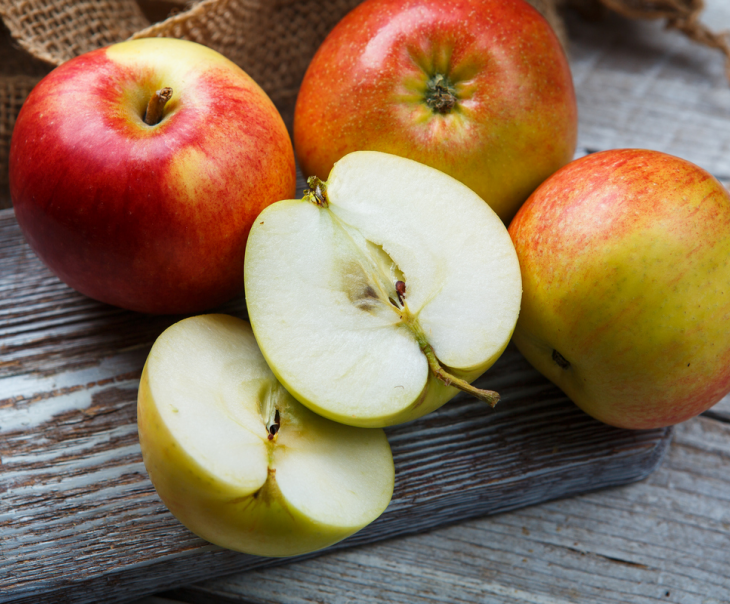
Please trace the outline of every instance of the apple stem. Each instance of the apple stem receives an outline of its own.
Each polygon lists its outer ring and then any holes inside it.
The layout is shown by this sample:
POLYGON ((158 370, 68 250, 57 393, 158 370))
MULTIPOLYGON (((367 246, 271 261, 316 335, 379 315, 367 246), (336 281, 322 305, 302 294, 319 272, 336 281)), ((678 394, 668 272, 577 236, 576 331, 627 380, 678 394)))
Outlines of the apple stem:
POLYGON ((327 187, 325 182, 315 176, 309 176, 307 182, 309 188, 304 191, 304 200, 309 201, 314 204, 324 208, 328 208, 327 187))
POLYGON ((145 123, 151 126, 158 124, 161 120, 163 116, 163 111, 166 104, 171 98, 173 94, 173 91, 171 87, 164 87, 154 93, 150 99, 143 119, 145 123))
POLYGON ((476 388, 464 380, 450 374, 440 364, 431 345, 427 342, 419 342, 420 347, 427 359, 430 368, 434 375, 446 385, 455 387, 487 403, 494 408, 501 398, 497 392, 476 388))

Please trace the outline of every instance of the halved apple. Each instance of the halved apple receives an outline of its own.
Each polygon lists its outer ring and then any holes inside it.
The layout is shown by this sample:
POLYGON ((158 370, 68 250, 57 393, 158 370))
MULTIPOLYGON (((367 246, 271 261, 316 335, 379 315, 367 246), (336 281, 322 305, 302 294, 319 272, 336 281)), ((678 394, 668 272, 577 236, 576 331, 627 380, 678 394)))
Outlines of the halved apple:
POLYGON ((394 488, 394 468, 390 447, 382 430, 359 429, 338 424, 316 415, 294 400, 276 380, 260 353, 248 322, 225 315, 204 315, 183 320, 167 329, 156 341, 145 364, 138 396, 138 423, 144 461, 157 492, 173 514, 194 533, 215 544, 246 553, 268 556, 288 556, 314 551, 341 540, 376 519, 387 507, 394 488))
POLYGON ((245 254, 244 279, 249 316, 257 341, 273 372, 292 395, 315 412, 345 424, 368 427, 392 425, 417 418, 441 406, 462 389, 495 404, 499 395, 478 390, 468 385, 495 362, 509 342, 520 310, 521 276, 516 254, 504 224, 482 199, 461 183, 439 171, 413 161, 381 152, 353 152, 336 163, 326 183, 310 177, 310 189, 302 200, 277 201, 260 214, 252 229, 245 254))

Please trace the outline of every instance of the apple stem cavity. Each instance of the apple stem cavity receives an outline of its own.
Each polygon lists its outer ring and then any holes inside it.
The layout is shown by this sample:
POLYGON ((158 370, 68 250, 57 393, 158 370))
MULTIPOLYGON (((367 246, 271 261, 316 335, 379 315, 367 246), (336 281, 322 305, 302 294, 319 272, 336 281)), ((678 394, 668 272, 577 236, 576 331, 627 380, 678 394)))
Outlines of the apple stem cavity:
POLYGON ((326 190, 327 188, 325 182, 315 176, 309 176, 307 182, 309 188, 305 190, 303 199, 323 208, 328 208, 328 202, 326 190))
POLYGON ((425 101, 427 105, 434 113, 447 114, 451 112, 457 101, 456 91, 449 80, 441 74, 436 74, 428 81, 425 101))
POLYGON ((143 117, 144 122, 148 125, 153 126, 159 123, 162 119, 165 105, 171 98, 173 94, 173 91, 171 87, 164 87, 153 94, 149 101, 147 108, 143 117))

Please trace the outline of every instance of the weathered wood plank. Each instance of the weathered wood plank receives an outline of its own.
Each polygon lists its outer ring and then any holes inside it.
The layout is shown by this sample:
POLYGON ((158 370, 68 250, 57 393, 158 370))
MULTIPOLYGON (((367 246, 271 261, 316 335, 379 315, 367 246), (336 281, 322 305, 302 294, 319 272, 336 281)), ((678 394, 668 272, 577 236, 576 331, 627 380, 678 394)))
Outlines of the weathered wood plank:
MULTIPOLYGON (((696 163, 722 179, 730 180, 730 89, 725 75, 722 55, 690 41, 677 31, 666 31, 660 22, 634 22, 614 16, 596 24, 570 16, 569 25, 571 67, 574 79, 579 110, 579 147, 592 150, 631 147, 654 149, 682 157, 696 163)), ((714 30, 730 29, 730 6, 723 0, 710 0, 714 30)))
POLYGON ((642 483, 548 503, 497 516, 468 521, 445 529, 327 555, 311 560, 232 576, 173 591, 168 596, 185 603, 226 603, 273 604, 398 602, 402 604, 450 603, 561 604, 588 602, 595 604, 655 604, 659 602, 717 604, 728 602, 730 582, 730 425, 699 417, 677 427, 671 448, 660 469, 642 483))
MULTIPOLYGON (((142 464, 136 430, 136 388, 145 357, 155 337, 178 317, 150 317, 127 312, 88 300, 57 282, 26 247, 11 211, 0 212, 0 292, 0 347, 0 457, 2 464, 0 483, 0 602, 114 602, 238 569, 254 567, 271 562, 218 549, 193 536, 173 518, 157 498, 142 464)), ((501 391, 504 400, 495 411, 463 396, 429 417, 388 431, 397 467, 396 494, 387 512, 375 523, 345 543, 351 546, 605 486, 640 479, 654 469, 666 447, 668 430, 635 432, 612 429, 585 416, 510 349, 480 383, 501 391)), ((241 315, 245 313, 242 299, 235 300, 221 310, 241 315)))

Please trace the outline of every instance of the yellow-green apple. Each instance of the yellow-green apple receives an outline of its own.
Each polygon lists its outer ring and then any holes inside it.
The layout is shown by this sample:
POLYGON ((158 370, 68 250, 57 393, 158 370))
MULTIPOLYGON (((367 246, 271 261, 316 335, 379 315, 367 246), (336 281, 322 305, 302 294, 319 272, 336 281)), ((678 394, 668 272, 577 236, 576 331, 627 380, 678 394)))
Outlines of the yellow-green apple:
POLYGON ((394 487, 394 462, 383 430, 355 428, 324 419, 297 403, 277 381, 262 358, 248 322, 226 315, 205 315, 187 318, 167 329, 155 342, 143 370, 138 397, 138 427, 145 465, 161 499, 182 523, 202 538, 224 547, 256 555, 285 556, 300 554, 326 547, 350 535, 377 518, 388 506, 394 487))
POLYGON ((336 160, 355 150, 376 150, 410 158, 443 171, 463 182, 487 202, 506 223, 540 182, 572 159, 576 144, 577 110, 571 75, 562 48, 545 19, 523 0, 367 0, 345 17, 327 37, 308 68, 298 96, 294 122, 294 147, 304 174, 326 178, 336 160))
POLYGON ((137 311, 157 313, 196 312, 229 299, 242 288, 241 271, 246 238, 254 217, 269 203, 292 196, 295 189, 295 167, 291 142, 280 116, 266 94, 235 64, 204 46, 182 40, 154 38, 121 43, 77 57, 54 70, 29 95, 15 123, 10 152, 10 189, 17 219, 31 247, 56 275, 70 286, 95 299, 137 311))
POLYGON ((708 409, 730 390, 730 196, 715 178, 690 162, 654 151, 616 150, 593 154, 569 164, 542 184, 519 211, 509 228, 520 261, 524 290, 522 310, 513 339, 526 358, 586 412, 605 423, 624 428, 645 429, 676 424, 708 409))
POLYGON ((342 423, 367 427, 392 425, 420 417, 444 404, 462 388, 494 405, 498 395, 469 385, 498 359, 512 334, 520 308, 521 288, 519 264, 506 228, 496 214, 475 193, 449 175, 411 160, 379 152, 352 152, 336 163, 326 184, 313 177, 304 199, 277 202, 263 211, 252 228, 246 252, 244 275, 247 309, 257 341, 273 372, 292 395, 315 412, 342 423))

